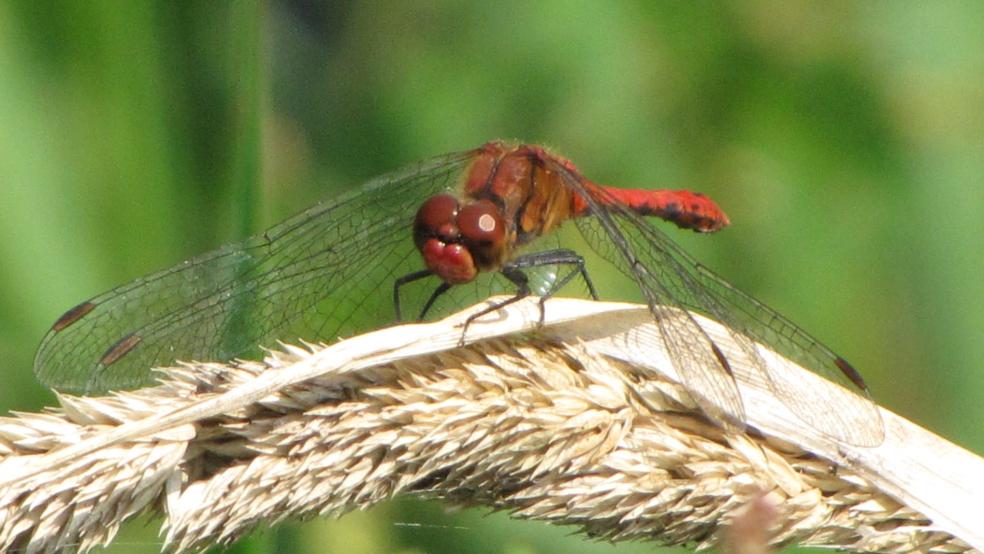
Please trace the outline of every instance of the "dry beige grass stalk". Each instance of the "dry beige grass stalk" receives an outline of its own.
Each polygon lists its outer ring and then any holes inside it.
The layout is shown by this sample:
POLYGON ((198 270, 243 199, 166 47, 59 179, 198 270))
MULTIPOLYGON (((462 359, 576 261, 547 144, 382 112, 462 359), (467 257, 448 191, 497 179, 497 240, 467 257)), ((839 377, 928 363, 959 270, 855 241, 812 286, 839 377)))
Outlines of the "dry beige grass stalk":
POLYGON ((52 552, 68 545, 83 550, 110 542, 123 521, 143 512, 163 513, 166 549, 183 551, 232 542, 258 525, 314 515, 338 516, 403 494, 442 499, 450 504, 507 510, 517 517, 577 526, 589 537, 615 541, 640 540, 707 547, 720 544, 747 553, 746 539, 777 546, 796 543, 878 552, 967 552, 972 547, 887 493, 853 463, 822 456, 788 440, 753 430, 732 434, 713 426, 696 409, 685 389, 650 368, 615 359, 598 346, 598 317, 641 317, 623 307, 578 303, 566 323, 551 324, 533 335, 516 334, 512 315, 472 338, 494 337, 457 348, 455 320, 382 332, 324 349, 287 348, 261 363, 193 364, 169 370, 163 385, 101 398, 61 397, 62 408, 37 414, 21 414, 0 420, 0 551, 52 552))

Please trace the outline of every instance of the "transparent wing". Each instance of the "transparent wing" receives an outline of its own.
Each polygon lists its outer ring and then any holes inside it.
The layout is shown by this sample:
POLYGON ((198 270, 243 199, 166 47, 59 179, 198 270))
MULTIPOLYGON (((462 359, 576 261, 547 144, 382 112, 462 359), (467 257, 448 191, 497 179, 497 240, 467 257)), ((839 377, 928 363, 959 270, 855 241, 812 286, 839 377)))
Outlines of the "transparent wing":
POLYGON ((612 263, 622 272, 635 280, 643 294, 657 324, 660 336, 679 375, 705 413, 724 428, 737 429, 744 425, 745 413, 740 393, 726 360, 713 341, 693 318, 679 299, 685 296, 688 285, 676 275, 671 275, 675 268, 654 256, 663 257, 665 253, 659 250, 648 252, 648 247, 632 225, 631 220, 614 209, 611 213, 601 211, 595 216, 576 219, 576 225, 590 246, 600 255, 612 263))
MULTIPOLYGON (((443 190, 455 188, 473 153, 465 152, 422 162, 396 173, 376 178, 357 191, 313 207, 260 234, 126 284, 94 298, 66 313, 44 337, 35 359, 35 371, 40 381, 56 389, 86 393, 141 386, 153 382, 152 367, 170 364, 177 360, 223 360, 253 354, 259 344, 271 345, 277 340, 328 340, 393 321, 392 288, 395 278, 423 267, 413 244, 411 229, 413 215, 425 198, 443 190)), ((427 278, 428 287, 437 283, 427 278)))
POLYGON ((594 250, 636 281, 647 300, 675 366, 689 389, 696 392, 698 402, 711 418, 726 426, 745 420, 742 401, 729 367, 720 350, 691 317, 681 317, 676 308, 703 313, 727 326, 735 342, 760 373, 776 397, 805 422, 823 434, 850 444, 868 446, 880 444, 884 438, 884 427, 878 410, 858 374, 849 364, 780 314, 736 288, 703 266, 642 217, 599 190, 588 192, 570 172, 565 171, 567 183, 590 201, 593 217, 575 220, 579 230, 594 250), (779 353, 842 387, 831 391, 808 386, 775 362, 768 361, 756 347, 755 342, 766 344, 779 353))

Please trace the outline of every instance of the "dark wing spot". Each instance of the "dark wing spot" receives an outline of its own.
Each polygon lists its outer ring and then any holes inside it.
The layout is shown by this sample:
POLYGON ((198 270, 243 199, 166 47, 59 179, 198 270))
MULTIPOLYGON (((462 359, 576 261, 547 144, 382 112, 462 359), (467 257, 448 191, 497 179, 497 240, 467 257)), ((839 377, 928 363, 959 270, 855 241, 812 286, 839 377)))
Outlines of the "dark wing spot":
POLYGON ((834 359, 834 362, 843 373, 847 376, 849 380, 862 390, 868 391, 868 388, 859 372, 845 360, 839 356, 834 359))
POLYGON ((86 301, 66 311, 53 325, 51 329, 55 332, 58 332, 73 324, 90 312, 96 307, 96 304, 86 301))
POLYGON ((722 352, 717 345, 712 342, 711 345, 712 350, 719 363, 726 372, 734 379, 734 374, 730 364, 722 352))
POLYGON ((99 363, 103 366, 108 366, 114 363, 129 352, 142 341, 142 337, 133 333, 123 337, 107 350, 100 359, 99 363))

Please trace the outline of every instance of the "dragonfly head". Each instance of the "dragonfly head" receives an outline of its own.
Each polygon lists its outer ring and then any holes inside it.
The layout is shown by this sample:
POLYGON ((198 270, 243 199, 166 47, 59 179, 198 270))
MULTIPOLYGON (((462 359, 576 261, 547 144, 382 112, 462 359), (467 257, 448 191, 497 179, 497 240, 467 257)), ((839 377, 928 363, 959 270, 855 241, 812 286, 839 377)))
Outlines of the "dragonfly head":
POLYGON ((508 248, 505 221, 498 206, 489 200, 477 200, 462 204, 454 195, 440 194, 430 198, 422 204, 415 218, 413 232, 416 246, 429 270, 449 284, 462 284, 473 280, 479 272, 499 269, 507 258, 508 248))

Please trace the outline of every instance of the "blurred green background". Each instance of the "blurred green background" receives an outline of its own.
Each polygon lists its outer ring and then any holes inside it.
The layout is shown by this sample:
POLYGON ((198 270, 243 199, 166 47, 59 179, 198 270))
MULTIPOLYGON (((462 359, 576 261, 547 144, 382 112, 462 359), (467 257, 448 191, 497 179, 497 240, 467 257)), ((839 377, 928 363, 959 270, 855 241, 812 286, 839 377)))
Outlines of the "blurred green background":
MULTIPOLYGON (((984 4, 978 2, 782 3, 547 2, 408 3, 394 0, 372 3, 2 2, 0 8, 0 353, 4 374, 0 409, 35 410, 53 401, 30 371, 34 349, 47 328, 66 308, 118 284, 248 234, 365 180, 414 160, 504 137, 546 143, 572 159, 590 178, 624 186, 685 187, 709 193, 727 211, 734 225, 712 238, 671 232, 708 265, 817 335, 861 369, 881 404, 976 452, 984 452, 984 342, 979 338, 984 328, 984 216, 984 4)), ((452 516, 438 504, 400 501, 335 521, 318 520, 257 534, 236 546, 236 552, 608 553, 653 552, 652 546, 592 544, 561 529, 470 511, 452 516)), ((111 552, 158 551, 157 522, 129 525, 111 552)))

